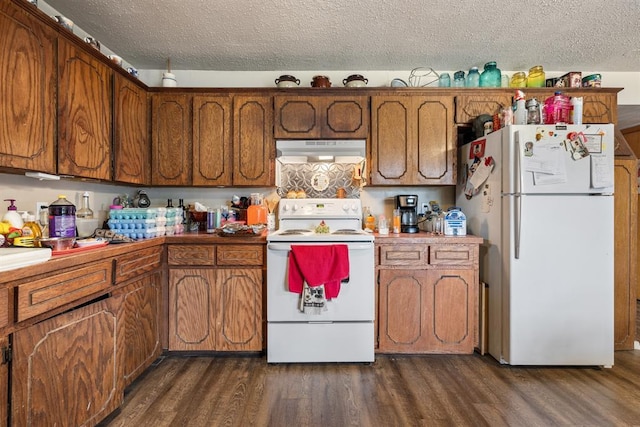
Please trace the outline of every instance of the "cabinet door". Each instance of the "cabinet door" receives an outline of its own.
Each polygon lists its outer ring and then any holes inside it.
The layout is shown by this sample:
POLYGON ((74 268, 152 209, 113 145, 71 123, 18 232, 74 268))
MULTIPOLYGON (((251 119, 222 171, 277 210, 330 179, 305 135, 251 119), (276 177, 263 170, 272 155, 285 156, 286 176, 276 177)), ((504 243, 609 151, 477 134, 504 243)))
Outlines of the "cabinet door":
POLYGON ((637 258, 637 206, 638 202, 637 187, 637 168, 635 159, 615 159, 614 176, 615 185, 614 204, 615 220, 614 243, 614 346, 615 350, 633 350, 636 331, 636 304, 637 258))
POLYGON ((153 94, 152 100, 152 185, 189 185, 191 181, 191 165, 192 161, 191 136, 190 132, 191 126, 191 116, 189 108, 189 97, 184 94, 153 94))
POLYGON ((453 116, 453 98, 446 96, 414 96, 390 95, 372 97, 372 148, 371 183, 375 185, 416 185, 429 184, 434 185, 455 184, 455 157, 453 116))
POLYGON ((169 350, 186 350, 195 351, 216 349, 216 273, 216 269, 169 269, 169 350))
POLYGON ((109 298, 62 314, 13 333, 12 386, 11 394, 12 424, 19 426, 71 426, 94 425, 122 404, 123 398, 122 364, 119 358, 121 354, 117 338, 122 336, 123 330, 119 317, 120 298, 109 298))
POLYGON ((4 351, 8 349, 9 341, 7 336, 0 336, 0 426, 3 427, 8 426, 9 390, 9 361, 4 359, 4 351))
POLYGON ((322 128, 321 136, 325 138, 343 138, 366 139, 369 133, 369 98, 366 96, 345 96, 341 97, 323 97, 322 117, 320 121, 322 128))
POLYGON ((161 288, 161 273, 156 273, 136 281, 125 287, 115 291, 112 295, 122 295, 123 300, 122 313, 122 320, 125 335, 121 337, 124 341, 123 348, 123 373, 124 387, 128 385, 159 357, 162 351, 160 334, 161 304, 162 293, 161 288))
POLYGON ((193 185, 232 185, 232 163, 231 128, 232 102, 231 97, 224 95, 217 96, 212 95, 208 96, 193 96, 193 185))
POLYGON ((417 132, 414 136, 417 142, 413 159, 415 169, 411 184, 455 185, 456 158, 453 119, 453 97, 440 96, 442 97, 413 97, 413 113, 417 123, 415 128, 417 132))
POLYGON ((416 150, 415 128, 416 124, 412 117, 412 111, 411 98, 407 96, 373 96, 372 101, 371 160, 371 184, 377 185, 392 184, 411 184, 413 154, 416 150))
POLYGON ((273 115, 272 98, 268 96, 243 96, 234 96, 233 156, 234 172, 233 181, 234 185, 269 186, 274 185, 274 174, 275 146, 273 136, 273 115))
POLYGON ((263 329, 262 320, 262 270, 258 268, 251 269, 247 268, 217 269, 217 282, 218 288, 216 302, 218 337, 216 349, 222 351, 260 351, 263 347, 262 333, 263 329))
POLYGON ((58 96, 58 173, 66 175, 107 180, 111 180, 111 156, 112 126, 111 100, 112 88, 112 70, 95 57, 77 48, 70 42, 60 38, 58 51, 59 73, 58 96))
POLYGON ((428 347, 431 340, 429 323, 431 324, 430 284, 427 270, 421 270, 403 269, 399 270, 381 269, 379 273, 379 350, 397 353, 423 353, 428 347))
POLYGON ((115 74, 115 96, 114 121, 115 125, 114 160, 114 180, 134 184, 149 184, 151 175, 150 160, 151 147, 149 127, 149 109, 148 96, 145 90, 123 76, 115 74))
POLYGON ((4 167, 56 173, 55 141, 56 133, 56 81, 57 77, 56 60, 56 32, 32 17, 26 12, 9 1, 3 1, 0 5, 0 26, 2 33, 0 40, 0 117, 0 166, 4 167))
POLYGON ((320 121, 322 109, 320 97, 302 96, 276 96, 274 99, 275 120, 274 133, 275 138, 290 139, 304 139, 319 138, 321 135, 321 130, 320 121))
POLYGON ((429 276, 430 290, 424 303, 430 314, 430 321, 428 322, 429 352, 440 353, 472 353, 476 342, 477 327, 476 327, 477 287, 474 270, 429 270, 429 276))

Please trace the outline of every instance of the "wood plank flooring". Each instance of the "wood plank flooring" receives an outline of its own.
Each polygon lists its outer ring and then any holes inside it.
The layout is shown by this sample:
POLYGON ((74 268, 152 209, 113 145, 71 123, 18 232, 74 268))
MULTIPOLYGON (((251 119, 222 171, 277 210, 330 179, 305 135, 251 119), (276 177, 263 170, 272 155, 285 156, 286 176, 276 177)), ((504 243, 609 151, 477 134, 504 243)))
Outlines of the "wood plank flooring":
POLYGON ((264 356, 169 356, 163 358, 128 388, 122 408, 104 421, 100 426, 287 426, 556 426, 640 426, 640 351, 616 351, 614 368, 511 367, 498 364, 491 356, 469 355, 440 355, 418 356, 378 355, 374 364, 267 364, 264 356))

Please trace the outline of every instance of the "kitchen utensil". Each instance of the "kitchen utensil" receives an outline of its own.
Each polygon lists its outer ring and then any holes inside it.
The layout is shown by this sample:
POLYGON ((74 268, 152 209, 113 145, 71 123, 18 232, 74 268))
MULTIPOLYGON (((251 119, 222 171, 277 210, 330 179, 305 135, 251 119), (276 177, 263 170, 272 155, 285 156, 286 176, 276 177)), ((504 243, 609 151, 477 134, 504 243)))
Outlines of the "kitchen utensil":
POLYGON ((411 70, 409 78, 409 86, 414 87, 423 87, 438 82, 440 76, 432 68, 428 67, 418 67, 411 70))
POLYGON ((295 87, 299 86, 300 82, 300 80, 291 75, 281 75, 280 77, 275 79, 275 83, 277 87, 295 87))
POLYGON ((122 63, 123 61, 121 57, 117 55, 109 55, 108 57, 114 64, 118 66, 122 66, 122 63))
POLYGON ((47 238, 36 238, 36 244, 41 247, 46 247, 52 249, 54 252, 57 251, 67 250, 73 248, 76 240, 75 237, 51 237, 47 238))
POLYGON ((327 76, 317 75, 315 76, 314 76, 312 81, 311 84, 312 87, 317 87, 326 88, 331 87, 331 82, 327 76))
POLYGON ((84 38, 84 41, 94 48, 99 51, 101 50, 101 45, 99 41, 92 37, 88 36, 84 38))
POLYGON ((362 75, 356 74, 354 74, 349 76, 345 79, 343 79, 343 85, 347 87, 364 87, 368 84, 368 79, 364 78, 362 75))
POLYGON ((62 27, 68 30, 73 32, 73 29, 74 25, 73 21, 61 15, 57 15, 53 17, 62 27))

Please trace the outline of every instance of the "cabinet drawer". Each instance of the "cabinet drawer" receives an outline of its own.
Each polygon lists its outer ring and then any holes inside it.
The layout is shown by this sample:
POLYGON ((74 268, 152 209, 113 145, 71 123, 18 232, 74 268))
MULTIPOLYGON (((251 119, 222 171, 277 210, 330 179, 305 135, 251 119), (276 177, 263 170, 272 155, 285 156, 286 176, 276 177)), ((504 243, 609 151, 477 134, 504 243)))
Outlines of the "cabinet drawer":
POLYGON ((430 245, 430 254, 429 265, 465 266, 469 266, 473 265, 474 259, 474 252, 472 246, 460 244, 454 245, 430 245))
POLYGON ((428 263, 428 246, 419 244, 402 244, 404 245, 390 246, 384 245, 380 246, 380 265, 385 266, 401 265, 406 266, 426 266, 428 263))
POLYGON ((196 265, 211 266, 215 265, 215 245, 168 245, 168 264, 182 266, 196 265))
POLYGON ((56 308, 73 301, 108 288, 112 285, 112 260, 105 260, 42 279, 24 283, 17 286, 17 320, 21 321, 56 308))
POLYGON ((136 251, 132 253, 117 257, 115 261, 115 282, 120 283, 133 278, 139 277, 145 273, 152 271, 158 268, 160 268, 162 260, 162 246, 136 251))
POLYGON ((0 288, 0 328, 4 327, 8 325, 9 319, 8 315, 9 311, 8 304, 9 306, 9 295, 8 288, 0 288))
POLYGON ((247 266, 263 266, 263 257, 264 245, 226 245, 218 247, 217 260, 217 265, 222 266, 238 265, 247 266))

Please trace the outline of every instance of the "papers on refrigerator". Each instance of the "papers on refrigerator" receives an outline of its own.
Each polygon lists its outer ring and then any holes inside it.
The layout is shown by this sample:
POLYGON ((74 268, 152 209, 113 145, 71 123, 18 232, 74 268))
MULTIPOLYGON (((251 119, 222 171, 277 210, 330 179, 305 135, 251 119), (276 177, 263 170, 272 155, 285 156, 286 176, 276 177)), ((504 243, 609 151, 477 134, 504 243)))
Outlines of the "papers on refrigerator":
POLYGON ((563 183, 567 182, 567 177, 565 161, 566 153, 564 149, 556 143, 541 143, 533 144, 528 142, 525 146, 525 150, 523 158, 523 166, 524 170, 533 173, 535 185, 539 185, 563 183))

